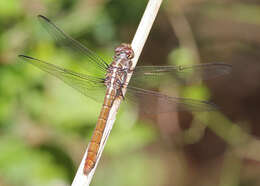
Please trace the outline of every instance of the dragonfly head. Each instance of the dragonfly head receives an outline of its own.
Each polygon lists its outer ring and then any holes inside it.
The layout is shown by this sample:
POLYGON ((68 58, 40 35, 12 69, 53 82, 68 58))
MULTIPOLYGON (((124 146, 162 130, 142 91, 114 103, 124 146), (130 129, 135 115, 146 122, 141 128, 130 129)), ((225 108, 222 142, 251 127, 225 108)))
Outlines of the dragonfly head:
POLYGON ((118 58, 132 59, 134 56, 134 51, 132 49, 130 44, 123 43, 121 44, 117 47, 116 46, 115 53, 115 57, 118 58))

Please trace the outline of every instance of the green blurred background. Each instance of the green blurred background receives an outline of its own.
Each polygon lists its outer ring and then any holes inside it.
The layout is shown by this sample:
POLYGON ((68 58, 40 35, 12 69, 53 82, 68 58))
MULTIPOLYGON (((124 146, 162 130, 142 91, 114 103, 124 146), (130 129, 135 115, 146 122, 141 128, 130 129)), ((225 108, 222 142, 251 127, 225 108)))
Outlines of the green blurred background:
MULTIPOLYGON (((215 102, 221 109, 217 112, 199 113, 179 112, 155 116, 147 118, 128 105, 122 106, 91 185, 99 186, 103 185, 184 186, 260 186, 260 142, 258 138, 260 134, 260 85, 259 81, 260 77, 260 1, 254 0, 245 1, 241 0, 167 0, 162 6, 139 61, 139 65, 155 65, 194 64, 206 62, 223 62, 234 65, 231 74, 191 86, 159 87, 172 95, 205 99, 215 102)), ((131 42, 148 0, 0 0, 0 186, 55 186, 70 185, 72 181, 94 128, 100 109, 100 105, 80 94, 60 81, 28 64, 20 63, 17 54, 26 54, 67 68, 79 70, 84 65, 84 58, 75 58, 65 49, 59 48, 38 22, 36 16, 42 14, 50 18, 68 33, 107 60, 112 59, 114 47, 122 42, 131 42)))

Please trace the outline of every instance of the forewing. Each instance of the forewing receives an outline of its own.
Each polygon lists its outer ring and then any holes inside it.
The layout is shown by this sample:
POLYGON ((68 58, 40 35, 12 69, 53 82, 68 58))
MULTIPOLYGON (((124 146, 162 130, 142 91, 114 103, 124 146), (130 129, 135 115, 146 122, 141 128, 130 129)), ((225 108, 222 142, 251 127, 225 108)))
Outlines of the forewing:
POLYGON ((49 20, 49 19, 44 16, 40 15, 38 15, 38 18, 40 22, 43 26, 48 32, 51 36, 53 36, 56 41, 61 45, 68 47, 74 50, 75 51, 79 52, 89 59, 86 61, 90 64, 87 65, 91 65, 95 67, 101 71, 102 72, 106 72, 108 65, 103 59, 86 47, 79 42, 75 40, 67 34, 55 24, 49 20))
POLYGON ((90 76, 83 74, 77 73, 73 71, 66 69, 60 67, 43 61, 35 58, 23 55, 18 56, 26 62, 28 62, 33 65, 46 72, 47 72, 60 79, 67 84, 80 92, 86 96, 91 98, 99 102, 102 101, 105 94, 105 90, 106 90, 105 86, 103 82, 104 80, 100 78, 90 76))
POLYGON ((191 83, 195 81, 211 79, 223 75, 228 74, 231 70, 232 66, 228 64, 220 63, 206 63, 204 64, 195 65, 189 66, 137 66, 134 71, 133 75, 130 82, 130 85, 144 88, 157 87, 163 82, 169 82, 169 84, 178 83, 184 84, 187 83, 191 83))

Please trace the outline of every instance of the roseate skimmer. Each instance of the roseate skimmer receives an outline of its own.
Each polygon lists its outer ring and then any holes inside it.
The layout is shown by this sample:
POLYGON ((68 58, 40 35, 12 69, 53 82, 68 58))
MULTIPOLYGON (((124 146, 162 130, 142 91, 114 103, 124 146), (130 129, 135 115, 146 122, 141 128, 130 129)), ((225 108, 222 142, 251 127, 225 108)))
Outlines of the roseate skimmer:
POLYGON ((90 75, 79 73, 53 65, 35 58, 23 55, 19 55, 19 57, 44 71, 45 71, 55 76, 60 79, 86 96, 93 98, 98 94, 105 96, 102 107, 88 150, 88 154, 85 162, 84 173, 87 175, 93 168, 97 160, 97 154, 100 147, 101 140, 107 121, 109 113, 115 99, 123 99, 122 88, 127 88, 126 98, 128 97, 133 101, 141 100, 143 109, 149 113, 179 111, 206 111, 215 110, 216 106, 210 102, 185 98, 181 98, 168 96, 155 91, 143 89, 146 88, 151 88, 156 81, 159 84, 167 77, 173 76, 184 77, 183 74, 187 74, 195 77, 199 75, 203 79, 207 79, 229 73, 231 66, 227 64, 219 63, 211 63, 189 66, 138 66, 133 70, 131 59, 134 57, 134 52, 129 44, 122 44, 115 48, 115 55, 111 64, 107 63, 107 62, 77 41, 72 38, 64 32, 56 25, 47 18, 41 15, 38 15, 39 20, 47 30, 59 43, 78 51, 86 57, 90 69, 94 67, 97 71, 96 75, 90 75), (157 110, 156 107, 150 105, 157 103, 167 106, 162 109, 157 110), (128 86, 126 80, 128 73, 133 73, 131 80, 128 86), (149 102, 142 102, 145 98, 149 102))

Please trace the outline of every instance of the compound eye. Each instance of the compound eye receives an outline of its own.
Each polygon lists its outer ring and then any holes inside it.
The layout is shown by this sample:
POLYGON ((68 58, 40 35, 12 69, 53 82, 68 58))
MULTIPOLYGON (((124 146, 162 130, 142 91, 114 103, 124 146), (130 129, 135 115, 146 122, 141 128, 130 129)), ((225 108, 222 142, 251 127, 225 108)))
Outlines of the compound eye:
POLYGON ((128 58, 131 58, 129 59, 133 58, 133 52, 129 50, 128 52, 127 50, 127 54, 128 58))
POLYGON ((124 49, 124 45, 118 45, 120 46, 116 47, 115 52, 118 53, 122 52, 124 49))

